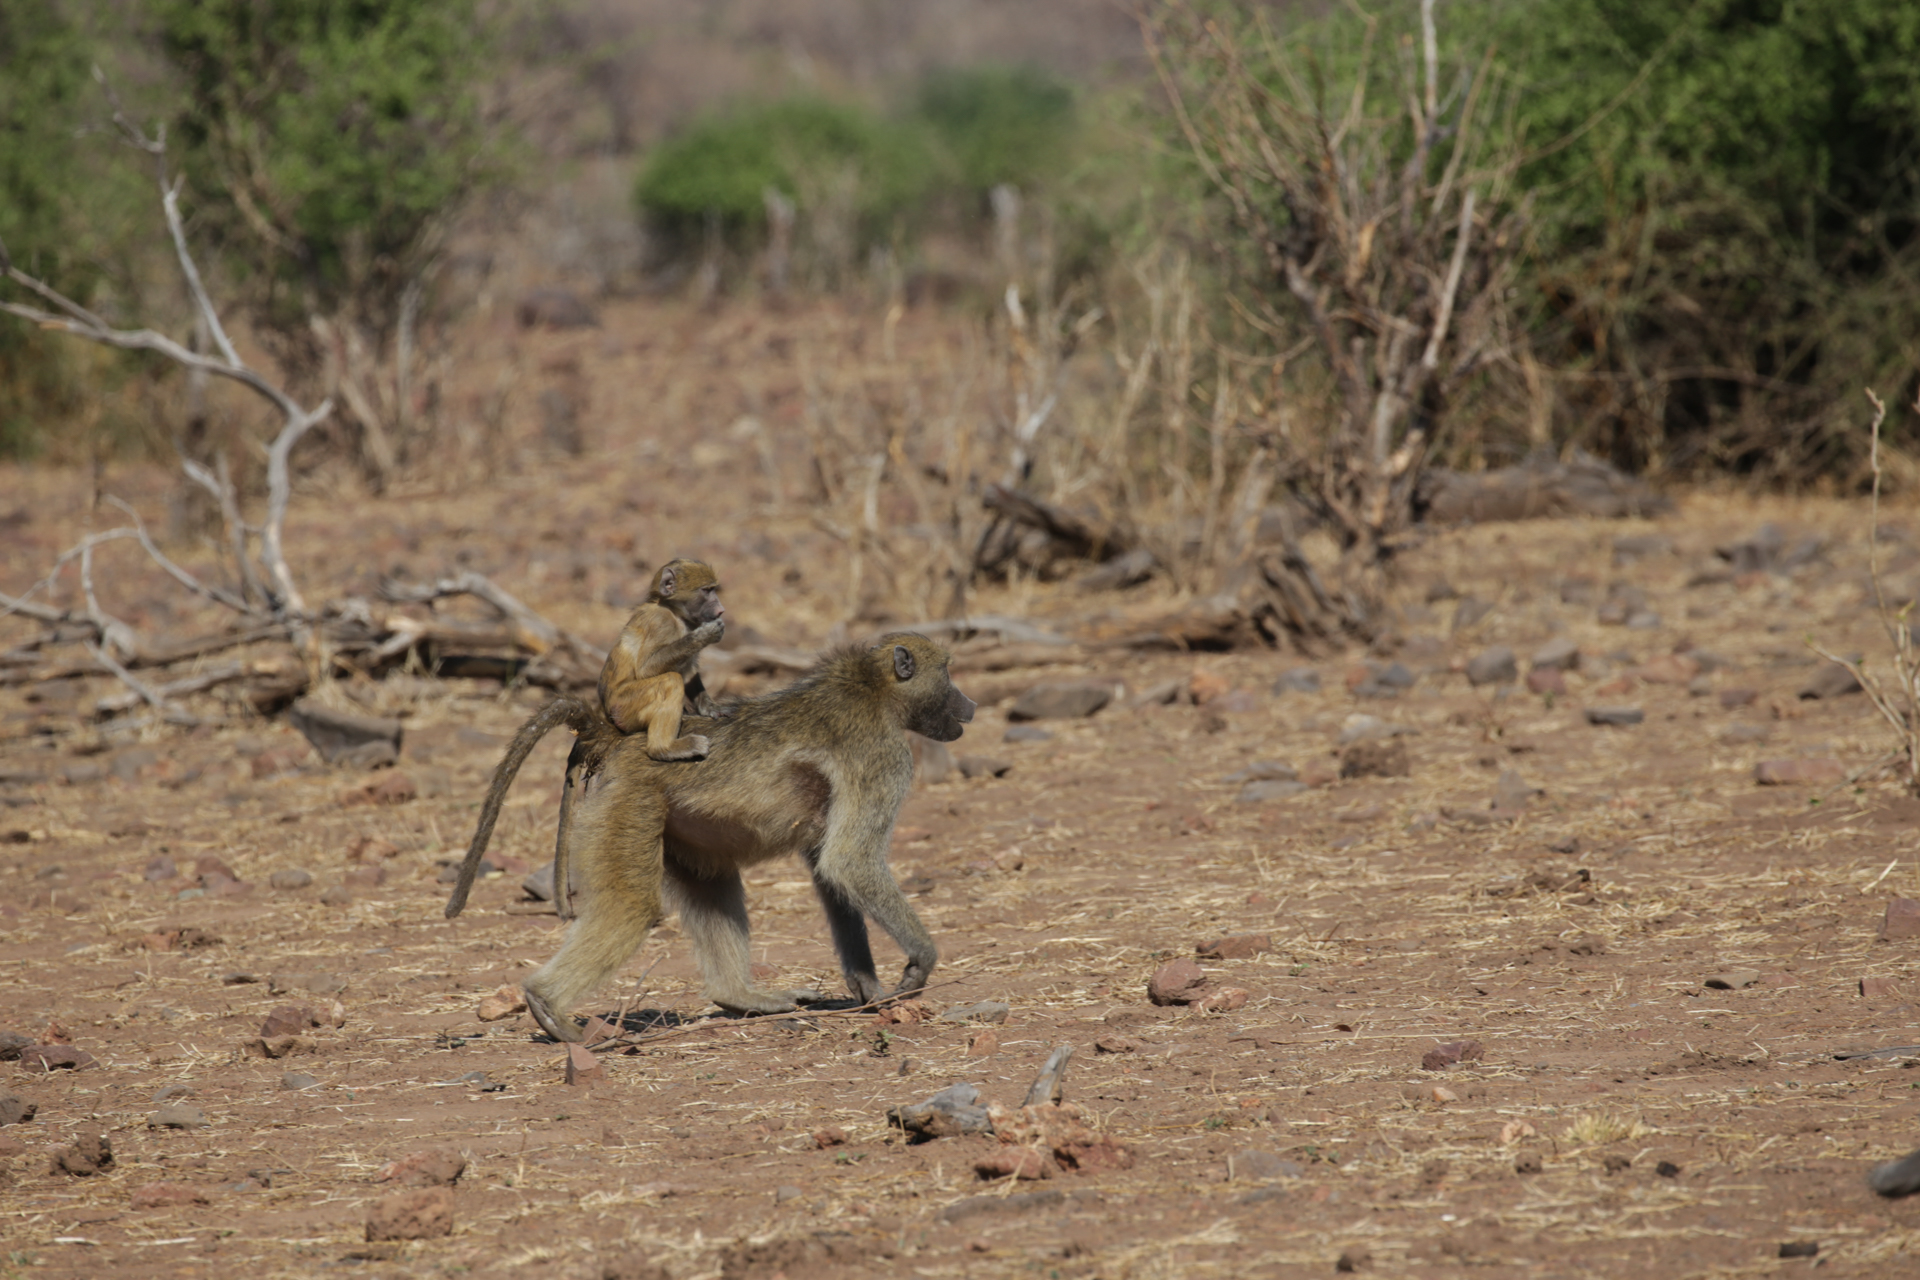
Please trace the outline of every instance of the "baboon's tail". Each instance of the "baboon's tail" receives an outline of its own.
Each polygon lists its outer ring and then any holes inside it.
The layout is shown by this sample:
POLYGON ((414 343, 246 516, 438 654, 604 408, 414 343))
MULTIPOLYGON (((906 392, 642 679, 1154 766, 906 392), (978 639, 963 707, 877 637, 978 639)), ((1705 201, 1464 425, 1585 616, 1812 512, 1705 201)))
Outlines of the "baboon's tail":
POLYGON ((446 918, 456 917, 464 909, 482 857, 488 846, 507 792, 528 755, 547 733, 563 725, 573 728, 576 733, 585 731, 591 724, 593 710, 578 698, 561 696, 548 703, 523 724, 509 744, 494 773, 479 819, 456 884, 445 909, 446 918))

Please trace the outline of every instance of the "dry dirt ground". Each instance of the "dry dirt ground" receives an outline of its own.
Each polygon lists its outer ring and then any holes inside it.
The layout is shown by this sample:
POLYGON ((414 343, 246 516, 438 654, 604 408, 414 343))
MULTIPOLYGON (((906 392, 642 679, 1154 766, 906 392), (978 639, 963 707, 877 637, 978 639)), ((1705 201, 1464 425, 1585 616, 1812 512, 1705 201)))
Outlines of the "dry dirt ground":
MULTIPOLYGON (((1073 1276, 1570 1276, 1895 1275, 1920 1251, 1920 1201, 1881 1201, 1862 1184, 1865 1170, 1920 1143, 1917 1058, 1839 1056, 1919 1041, 1920 939, 1877 940, 1888 899, 1920 895, 1914 804, 1885 777, 1760 787, 1760 761, 1819 759, 1865 771, 1892 745, 1864 696, 1798 697, 1820 668, 1803 641, 1883 654, 1865 594, 1865 505, 1693 495, 1656 522, 1537 522, 1436 533, 1405 561, 1398 650, 1338 655, 1094 652, 1082 666, 957 675, 983 706, 958 748, 1011 768, 915 788, 892 857, 943 950, 926 1013, 1004 1000, 1004 1024, 879 1020, 871 1012, 728 1021, 703 1004, 688 947, 670 920, 592 1009, 677 1018, 581 1086, 524 1017, 480 1022, 480 1001, 550 955, 561 930, 517 885, 549 853, 563 743, 550 740, 526 769, 494 846, 504 866, 457 921, 442 919, 441 864, 460 855, 499 746, 541 696, 480 681, 336 682, 319 696, 404 716, 411 801, 354 803, 369 779, 321 767, 291 728, 203 700, 205 727, 125 729, 91 715, 108 677, 0 685, 0 1028, 37 1042, 66 1037, 90 1064, 46 1073, 0 1063, 0 1090, 38 1108, 0 1131, 0 1275, 543 1275, 575 1277, 1073 1276), (975 1175, 991 1136, 907 1143, 886 1112, 958 1081, 1013 1106, 1055 1045, 1074 1046, 1064 1097, 1131 1154, 1131 1167, 1009 1185, 975 1175), (369 1243, 388 1164, 436 1149, 464 1155, 448 1236, 369 1243), (1045 740, 1003 741, 1012 697, 1041 678, 1113 676, 1129 694, 1089 719, 1044 722, 1045 740), (1268 949, 1202 963, 1208 986, 1248 993, 1222 1013, 1148 1003, 1148 977, 1206 939, 1264 933, 1268 949), (1556 637, 1581 649, 1562 695, 1470 685, 1465 661, 1499 643, 1527 657, 1556 637), (1338 779, 1339 736, 1356 713, 1404 727, 1408 776, 1338 779), (1731 578, 1711 552, 1774 520, 1806 560, 1731 578), (1293 797, 1242 801, 1237 770, 1282 761, 1313 785, 1293 797), (320 1015, 283 1058, 253 1056, 269 1014, 295 1004, 320 1015), (1349 692, 1363 662, 1400 661, 1416 680, 1390 699, 1349 692), (110 1139, 112 1167, 85 1177, 49 1168, 87 1133, 110 1139), (1636 626, 1601 621, 1613 582, 1644 591, 1636 626), (197 893, 199 859, 218 858, 246 887, 197 893), (1210 699, 1134 706, 1139 692, 1173 679, 1210 699), (1429 1050, 1468 1039, 1482 1056, 1429 1071, 1429 1050), (1590 725, 1591 706, 1640 707, 1641 724, 1590 725), (153 1127, 168 1105, 197 1109, 203 1127, 153 1127), (1274 687, 1304 665, 1322 677, 1317 693, 1274 687)), ((288 526, 296 568, 314 598, 368 589, 379 572, 479 567, 555 619, 605 643, 647 564, 691 552, 721 565, 738 623, 801 649, 826 640, 843 571, 794 492, 782 497, 752 450, 697 449, 747 410, 780 427, 780 351, 740 345, 741 331, 829 322, 634 304, 588 335, 486 339, 578 353, 593 380, 595 435, 580 458, 520 447, 497 478, 463 491, 429 477, 390 497, 303 493, 288 526)), ((118 520, 79 473, 0 471, 0 582, 17 592, 81 531, 118 520)), ((802 869, 781 864, 750 883, 758 957, 786 982, 841 987, 802 869)), ((1101 597, 1027 586, 974 601, 1075 634, 1169 607, 1159 588, 1101 597)), ((154 634, 187 635, 203 620, 131 553, 101 569, 102 602, 154 634)), ((169 481, 132 467, 101 482, 157 519, 169 481)), ((1881 550, 1908 585, 1920 551, 1891 511, 1881 550)), ((0 620, 0 640, 18 645, 36 628, 0 620)))

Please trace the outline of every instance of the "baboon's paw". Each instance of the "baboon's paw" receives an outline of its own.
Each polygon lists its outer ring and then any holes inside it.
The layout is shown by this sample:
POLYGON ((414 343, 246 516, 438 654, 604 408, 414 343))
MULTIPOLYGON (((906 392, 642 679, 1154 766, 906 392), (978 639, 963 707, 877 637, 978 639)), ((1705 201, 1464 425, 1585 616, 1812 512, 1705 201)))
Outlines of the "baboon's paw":
POLYGON ((585 1030, 570 1018, 556 1017, 546 999, 531 989, 523 988, 529 1012, 541 1028, 550 1036, 562 1042, 578 1042, 584 1039, 585 1030))

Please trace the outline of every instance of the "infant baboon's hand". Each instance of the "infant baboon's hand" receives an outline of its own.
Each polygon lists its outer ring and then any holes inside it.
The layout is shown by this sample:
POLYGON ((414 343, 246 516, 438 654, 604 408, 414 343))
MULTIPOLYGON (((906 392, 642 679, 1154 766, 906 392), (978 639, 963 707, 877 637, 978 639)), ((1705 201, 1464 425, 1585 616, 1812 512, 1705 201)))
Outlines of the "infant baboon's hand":
POLYGON ((724 631, 724 619, 715 619, 701 625, 692 632, 692 636, 703 646, 714 644, 722 638, 724 631))

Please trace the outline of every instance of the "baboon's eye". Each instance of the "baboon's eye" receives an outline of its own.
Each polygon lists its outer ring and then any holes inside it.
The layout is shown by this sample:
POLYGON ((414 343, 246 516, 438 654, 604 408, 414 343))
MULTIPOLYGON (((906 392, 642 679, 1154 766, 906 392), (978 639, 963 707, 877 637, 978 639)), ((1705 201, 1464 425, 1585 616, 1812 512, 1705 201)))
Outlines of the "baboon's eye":
POLYGON ((896 675, 899 680, 904 681, 911 679, 915 672, 915 661, 911 651, 904 646, 896 645, 893 652, 893 664, 896 675))

